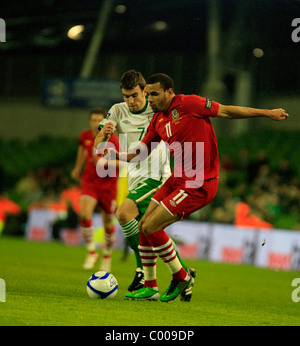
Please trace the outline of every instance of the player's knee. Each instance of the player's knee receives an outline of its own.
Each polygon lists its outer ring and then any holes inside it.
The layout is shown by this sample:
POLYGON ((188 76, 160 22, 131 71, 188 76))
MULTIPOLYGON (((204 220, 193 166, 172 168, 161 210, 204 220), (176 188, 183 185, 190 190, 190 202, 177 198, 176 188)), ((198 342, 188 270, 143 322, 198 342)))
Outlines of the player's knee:
POLYGON ((121 225, 126 223, 137 217, 139 213, 137 206, 136 206, 135 202, 134 202, 130 200, 125 200, 118 208, 116 211, 116 216, 118 220, 121 225))
POLYGON ((141 223, 139 225, 140 229, 139 229, 143 234, 148 235, 152 233, 153 231, 152 226, 151 228, 151 223, 147 221, 147 219, 145 220, 141 223))
POLYGON ((103 221, 103 225, 106 230, 110 230, 112 228, 113 224, 113 223, 112 219, 104 219, 103 221))
POLYGON ((86 221, 92 219, 92 215, 93 215, 92 209, 84 207, 81 207, 79 217, 80 220, 86 221))
POLYGON ((116 216, 120 224, 123 224, 127 222, 126 212, 122 206, 121 204, 121 206, 117 208, 116 212, 116 216))
POLYGON ((84 228, 88 228, 92 226, 92 220, 91 218, 87 218, 84 216, 80 216, 79 221, 80 226, 84 228))

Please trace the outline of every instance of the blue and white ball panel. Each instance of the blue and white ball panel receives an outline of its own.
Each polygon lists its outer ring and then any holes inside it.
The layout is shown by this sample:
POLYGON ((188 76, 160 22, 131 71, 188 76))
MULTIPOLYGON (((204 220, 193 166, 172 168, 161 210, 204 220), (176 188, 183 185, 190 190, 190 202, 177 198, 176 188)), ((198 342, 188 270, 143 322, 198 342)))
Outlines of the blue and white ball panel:
POLYGON ((118 286, 118 284, 116 278, 110 273, 104 271, 101 271, 94 273, 89 279, 87 283, 87 291, 88 295, 92 298, 111 299, 117 294, 118 286))

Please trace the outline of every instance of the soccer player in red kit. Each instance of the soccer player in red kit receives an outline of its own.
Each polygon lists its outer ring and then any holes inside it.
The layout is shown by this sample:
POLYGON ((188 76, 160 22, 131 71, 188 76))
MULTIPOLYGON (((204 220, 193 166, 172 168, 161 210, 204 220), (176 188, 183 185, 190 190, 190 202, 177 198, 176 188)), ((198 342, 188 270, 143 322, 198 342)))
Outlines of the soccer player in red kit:
MULTIPOLYGON (((93 238, 94 230, 92 220, 93 213, 96 207, 99 206, 102 214, 103 224, 105 231, 105 244, 100 270, 111 271, 111 254, 115 233, 115 227, 113 223, 113 218, 116 208, 116 202, 118 175, 118 169, 114 169, 115 175, 104 177, 99 177, 97 173, 97 167, 104 166, 108 162, 94 149, 94 141, 98 131, 99 122, 103 120, 106 116, 106 110, 102 108, 96 108, 91 111, 89 117, 90 129, 82 131, 79 138, 79 144, 75 166, 71 174, 74 179, 79 180, 84 162, 85 164, 81 179, 80 215, 79 220, 82 235, 86 244, 88 254, 83 265, 83 269, 92 269, 98 260, 98 256, 93 238)), ((109 139, 108 143, 112 143, 115 148, 119 148, 119 143, 117 135, 113 134, 109 139)), ((113 163, 118 166, 117 162, 113 163)))
POLYGON ((209 117, 220 117, 228 119, 239 119, 257 117, 268 117, 274 120, 285 120, 289 115, 282 109, 266 110, 234 106, 225 106, 197 95, 174 95, 174 80, 165 74, 159 73, 150 77, 147 83, 146 89, 150 106, 155 113, 147 129, 147 133, 138 147, 126 153, 116 153, 116 159, 135 162, 142 161, 161 139, 168 143, 170 151, 174 158, 174 169, 172 174, 161 188, 154 195, 144 215, 139 223, 140 237, 140 249, 141 257, 147 259, 148 267, 145 273, 145 283, 144 287, 132 294, 138 298, 152 293, 157 295, 157 285, 156 280, 147 280, 147 277, 153 278, 157 256, 161 257, 172 273, 172 280, 168 289, 161 295, 160 300, 166 302, 175 299, 182 291, 192 287, 194 280, 184 269, 178 260, 169 237, 163 229, 173 223, 187 217, 193 212, 202 208, 213 200, 217 192, 218 186, 219 161, 216 137, 209 117))

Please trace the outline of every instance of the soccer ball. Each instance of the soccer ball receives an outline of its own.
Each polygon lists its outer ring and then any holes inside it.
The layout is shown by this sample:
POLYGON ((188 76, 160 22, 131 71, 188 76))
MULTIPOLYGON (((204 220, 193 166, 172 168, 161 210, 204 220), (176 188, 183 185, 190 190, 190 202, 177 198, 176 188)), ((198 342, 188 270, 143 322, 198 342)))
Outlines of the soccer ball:
POLYGON ((96 299, 94 298, 107 299, 111 299, 115 297, 117 293, 118 289, 118 283, 116 279, 111 273, 103 271, 99 271, 95 273, 89 278, 89 279, 87 283, 87 292, 90 297, 96 299))

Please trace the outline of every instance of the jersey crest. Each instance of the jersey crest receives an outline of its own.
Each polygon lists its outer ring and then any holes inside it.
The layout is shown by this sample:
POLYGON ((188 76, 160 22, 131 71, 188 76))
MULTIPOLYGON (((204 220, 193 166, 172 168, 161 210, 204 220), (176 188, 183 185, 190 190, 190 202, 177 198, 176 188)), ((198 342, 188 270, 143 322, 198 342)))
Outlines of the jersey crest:
POLYGON ((177 120, 179 118, 179 114, 176 108, 175 109, 171 111, 172 117, 173 120, 177 120))

